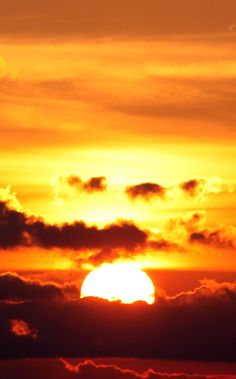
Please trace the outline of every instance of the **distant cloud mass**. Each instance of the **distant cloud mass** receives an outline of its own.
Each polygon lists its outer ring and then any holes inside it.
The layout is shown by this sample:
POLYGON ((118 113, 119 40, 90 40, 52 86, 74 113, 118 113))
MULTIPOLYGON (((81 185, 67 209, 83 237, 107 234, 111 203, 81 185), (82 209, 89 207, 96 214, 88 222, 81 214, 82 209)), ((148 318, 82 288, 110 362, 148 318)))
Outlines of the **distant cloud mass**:
MULTIPOLYGON (((15 302, 2 301, 0 319, 0 358, 8 358, 27 357, 30 350, 30 357, 59 357, 87 357, 110 356, 148 358, 217 361, 236 361, 235 348, 234 350, 236 330, 235 321, 236 297, 236 283, 220 283, 210 280, 204 280, 199 287, 192 291, 183 292, 173 297, 165 295, 159 295, 156 303, 150 305, 140 302, 132 304, 109 303, 108 301, 94 298, 71 300, 39 300, 15 302), (37 331, 39 338, 28 338, 28 329, 37 331)), ((92 373, 96 367, 89 362, 70 370, 78 374, 86 371, 92 373)), ((110 367, 108 371, 116 369, 110 367)))

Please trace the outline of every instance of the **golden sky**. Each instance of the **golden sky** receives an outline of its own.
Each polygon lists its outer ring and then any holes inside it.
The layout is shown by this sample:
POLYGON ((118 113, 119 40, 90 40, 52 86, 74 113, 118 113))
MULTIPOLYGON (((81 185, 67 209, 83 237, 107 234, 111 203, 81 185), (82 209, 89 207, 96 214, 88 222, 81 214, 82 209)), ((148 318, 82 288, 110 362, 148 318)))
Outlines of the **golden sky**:
POLYGON ((236 273, 236 148, 236 0, 9 0, 0 2, 0 338, 0 372, 8 378, 56 377, 86 379, 112 378, 123 379, 235 379, 235 365, 227 365, 220 362, 236 362, 235 345, 236 273), (27 360, 5 361, 11 358, 59 358, 39 361, 27 360), (176 361, 152 363, 155 358, 176 361))
MULTIPOLYGON (((111 4, 107 1, 53 1, 30 4, 26 1, 11 0, 0 6, 0 86, 0 138, 1 158, 0 194, 3 201, 16 195, 22 212, 44 218, 47 223, 63 223, 81 220, 90 225, 94 224, 101 228, 118 220, 127 220, 152 234, 151 240, 164 239, 172 244, 171 253, 150 248, 137 258, 138 262, 147 267, 181 268, 235 269, 235 237, 236 177, 235 122, 236 118, 235 97, 236 64, 235 41, 235 4, 234 0, 220 1, 153 1, 115 1, 111 4), (164 197, 153 189, 145 195, 130 197, 127 188, 148 183, 164 187, 164 197), (205 239, 189 245, 189 224, 196 214, 201 215, 190 233, 202 233, 205 239), (85 184, 92 178, 104 178, 104 188, 88 191, 85 184), (77 183, 70 183, 69 177, 78 177, 77 183), (209 249, 215 251, 209 258, 209 249)), ((16 254, 13 266, 24 268, 65 268, 74 267, 74 259, 51 250, 46 256, 33 245, 34 254, 27 260, 25 251, 16 254)), ((4 249, 2 266, 9 269, 12 265, 8 251, 4 249)))

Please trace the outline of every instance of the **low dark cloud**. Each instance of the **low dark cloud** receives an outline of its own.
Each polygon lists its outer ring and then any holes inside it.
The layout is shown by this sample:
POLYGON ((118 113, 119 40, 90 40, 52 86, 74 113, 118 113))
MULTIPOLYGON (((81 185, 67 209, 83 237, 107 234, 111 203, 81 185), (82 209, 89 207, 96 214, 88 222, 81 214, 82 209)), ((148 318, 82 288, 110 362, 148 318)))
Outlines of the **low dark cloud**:
POLYGON ((58 285, 54 284, 42 283, 39 281, 32 281, 19 276, 19 275, 12 273, 4 273, 0 275, 0 300, 16 301, 27 300, 47 300, 55 298, 64 298, 63 288, 58 285))
POLYGON ((125 191, 129 198, 133 199, 142 198, 146 200, 148 200, 153 197, 157 197, 163 199, 165 198, 166 191, 164 187, 156 183, 146 182, 148 183, 144 183, 131 186, 127 187, 125 191))
POLYGON ((19 303, 0 302, 0 358, 26 357, 55 357, 59 356, 70 357, 86 357, 111 356, 146 358, 216 361, 236 361, 235 345, 236 331, 235 319, 236 305, 236 283, 218 283, 214 281, 203 281, 200 287, 190 292, 184 292, 174 297, 159 296, 156 302, 152 305, 140 302, 132 304, 110 303, 105 300, 89 298, 75 301, 30 301, 19 303), (9 320, 21 320, 37 330, 40 337, 34 339, 22 336, 20 338, 11 332, 9 320))

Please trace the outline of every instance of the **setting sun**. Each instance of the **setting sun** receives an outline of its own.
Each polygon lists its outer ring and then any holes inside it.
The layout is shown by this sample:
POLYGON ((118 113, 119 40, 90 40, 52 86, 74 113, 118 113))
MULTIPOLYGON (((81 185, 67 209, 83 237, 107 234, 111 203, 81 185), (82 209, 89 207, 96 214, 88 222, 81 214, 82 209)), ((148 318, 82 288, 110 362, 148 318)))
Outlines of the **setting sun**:
POLYGON ((97 297, 109 300, 110 301, 115 301, 119 300, 123 303, 132 303, 136 301, 144 301, 150 304, 154 303, 155 297, 155 289, 151 280, 147 274, 134 265, 130 264, 104 264, 104 265, 96 269, 88 274, 83 283, 81 289, 81 298, 88 297, 97 297))

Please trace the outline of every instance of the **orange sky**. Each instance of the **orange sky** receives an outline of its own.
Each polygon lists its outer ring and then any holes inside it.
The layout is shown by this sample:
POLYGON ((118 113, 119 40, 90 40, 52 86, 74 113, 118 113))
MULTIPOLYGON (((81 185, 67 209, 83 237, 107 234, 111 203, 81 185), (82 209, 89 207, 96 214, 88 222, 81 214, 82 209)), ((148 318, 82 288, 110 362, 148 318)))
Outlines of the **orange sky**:
MULTIPOLYGON (((93 1, 62 1, 29 5, 27 1, 12 0, 0 6, 0 80, 1 84, 0 101, 0 139, 1 157, 0 196, 5 201, 15 193, 23 211, 44 218, 46 222, 61 223, 79 220, 102 227, 119 219, 129 220, 153 234, 152 238, 163 238, 181 247, 171 247, 171 252, 149 249, 139 253, 135 260, 144 267, 198 269, 235 269, 235 211, 236 203, 235 96, 236 64, 235 41, 235 1, 178 1, 178 7, 174 1, 129 1, 114 1, 112 8, 106 0, 97 3, 93 1), (164 186, 166 193, 165 198, 157 197, 130 199, 125 191, 127 187, 148 182, 164 186), (93 177, 106 177, 107 190, 90 193, 69 185, 65 180, 71 175, 78 176, 84 183, 93 177), (205 242, 189 244, 189 225, 195 212, 201 215, 191 232, 204 234, 205 242), (198 179, 200 184, 192 194, 180 189, 183 182, 198 179)), ((2 269, 75 268, 74 253, 55 250, 46 253, 33 246, 31 256, 27 258, 28 251, 19 247, 16 251, 2 251, 2 269)))
POLYGON ((9 0, 0 2, 0 341, 0 371, 7 378, 43 378, 54 377, 90 379, 109 378, 126 379, 235 379, 236 299, 236 167, 236 0, 9 0))

